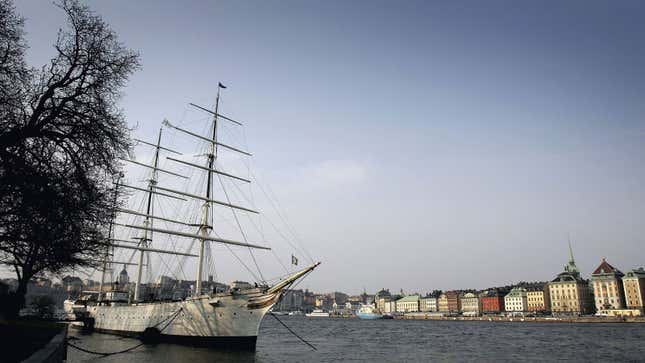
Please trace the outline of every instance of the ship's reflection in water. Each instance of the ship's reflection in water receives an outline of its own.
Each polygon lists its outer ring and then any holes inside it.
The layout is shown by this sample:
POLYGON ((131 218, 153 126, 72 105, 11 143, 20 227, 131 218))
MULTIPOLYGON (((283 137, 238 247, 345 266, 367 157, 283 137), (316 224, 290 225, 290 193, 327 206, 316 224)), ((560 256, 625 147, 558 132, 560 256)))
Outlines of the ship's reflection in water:
MULTIPOLYGON (((167 344, 145 345, 127 353, 104 357, 89 354, 68 348, 68 362, 187 362, 191 363, 208 362, 325 362, 348 361, 412 361, 515 360, 631 361, 641 361, 645 355, 645 324, 587 324, 420 321, 340 319, 332 318, 280 317, 286 324, 317 347, 316 352, 300 342, 275 321, 270 315, 263 321, 258 339, 256 352, 229 352, 167 344)), ((139 340, 102 334, 82 335, 71 330, 69 334, 81 339, 72 343, 91 350, 110 352, 126 349, 138 344, 139 340)))

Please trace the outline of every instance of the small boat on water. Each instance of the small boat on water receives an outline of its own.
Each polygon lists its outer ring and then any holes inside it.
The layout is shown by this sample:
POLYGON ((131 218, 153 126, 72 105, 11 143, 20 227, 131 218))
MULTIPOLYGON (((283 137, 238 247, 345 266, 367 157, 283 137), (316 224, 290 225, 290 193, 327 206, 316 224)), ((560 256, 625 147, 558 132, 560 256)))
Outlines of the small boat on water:
POLYGON ((290 314, 288 312, 278 311, 272 311, 271 314, 277 316, 285 316, 290 314))
POLYGON ((315 309, 310 313, 304 314, 308 317, 328 317, 330 316, 329 312, 326 312, 321 309, 315 309))
POLYGON ((356 312, 356 316, 361 319, 370 320, 383 319, 384 315, 379 313, 372 305, 362 305, 360 309, 356 312))

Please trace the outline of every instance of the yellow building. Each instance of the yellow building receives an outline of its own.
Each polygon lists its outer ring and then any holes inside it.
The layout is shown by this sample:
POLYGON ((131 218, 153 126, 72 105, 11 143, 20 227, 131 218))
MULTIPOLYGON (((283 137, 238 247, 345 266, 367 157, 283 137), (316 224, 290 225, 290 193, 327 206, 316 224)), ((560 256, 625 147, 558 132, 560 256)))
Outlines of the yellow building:
POLYGON ((603 258, 601 263, 592 274, 592 278, 591 278, 594 294, 595 305, 597 311, 614 310, 622 309, 625 307, 624 302, 624 292, 622 280, 624 274, 620 271, 612 266, 603 258))
POLYGON ((622 279, 624 289, 626 305, 628 309, 638 309, 641 313, 645 313, 645 271, 642 267, 628 272, 622 279))
POLYGON ((555 279, 548 284, 549 297, 551 301, 551 312, 556 315, 563 314, 579 315, 592 313, 593 303, 590 292, 588 282, 581 278, 580 274, 574 260, 570 244, 570 259, 568 265, 564 265, 564 271, 559 274, 555 279))
POLYGON ((528 311, 532 312, 536 312, 538 311, 542 312, 550 310, 551 306, 548 287, 546 284, 535 284, 527 287, 527 307, 528 311))
POLYGON ((438 307, 438 311, 441 312, 449 313, 451 311, 450 310, 448 302, 448 298, 446 294, 442 293, 439 297, 437 301, 438 307))

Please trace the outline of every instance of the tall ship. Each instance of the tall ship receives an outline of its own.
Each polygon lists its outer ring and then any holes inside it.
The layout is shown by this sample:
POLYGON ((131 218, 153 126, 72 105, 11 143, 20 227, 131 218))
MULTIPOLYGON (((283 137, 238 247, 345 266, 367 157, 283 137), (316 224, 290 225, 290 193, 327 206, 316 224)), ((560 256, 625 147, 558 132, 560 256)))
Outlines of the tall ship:
MULTIPOLYGON (((137 168, 143 168, 145 185, 124 182, 122 176, 116 182, 115 199, 126 190, 132 195, 138 193, 141 202, 134 208, 131 203, 116 209, 104 256, 99 256, 101 280, 97 291, 87 291, 77 299, 65 301, 65 309, 68 315, 76 320, 75 324, 100 332, 131 336, 157 341, 203 346, 254 350, 261 322, 266 313, 278 302, 284 291, 302 279, 320 264, 309 257, 310 263, 306 268, 297 268, 297 258, 293 255, 291 270, 281 263, 285 273, 272 280, 264 278, 257 262, 262 251, 273 252, 270 246, 250 241, 252 234, 244 230, 242 221, 251 215, 258 215, 258 211, 233 200, 235 195, 242 195, 240 184, 249 185, 252 177, 231 173, 219 159, 247 158, 252 155, 246 151, 218 140, 220 130, 243 126, 240 122, 220 114, 220 90, 226 87, 219 83, 214 110, 192 104, 198 112, 204 112, 208 133, 193 131, 165 120, 155 140, 136 140, 140 145, 151 148, 152 163, 143 163, 132 159, 124 160, 137 168), (223 266, 243 266, 255 277, 253 282, 236 281, 228 285, 214 282, 211 275, 223 266), (174 133, 174 139, 182 135, 190 146, 201 146, 196 155, 187 156, 167 145, 162 145, 163 130, 174 133), (151 269, 156 261, 158 280, 151 284, 151 269), (225 237, 226 230, 237 230, 239 239, 225 237), (127 268, 136 269, 134 281, 128 281, 127 268), (194 279, 181 279, 186 270, 194 271, 194 279), (244 264, 241 254, 249 254, 253 264, 244 264), (122 270, 115 282, 114 272, 122 266, 122 270), (160 292, 169 280, 171 285, 164 293, 160 292), (178 278, 168 277, 173 270, 178 278), (224 221, 230 222, 226 229, 224 221), (254 264, 258 271, 252 272, 254 264)), ((261 234, 262 226, 255 226, 261 234)))

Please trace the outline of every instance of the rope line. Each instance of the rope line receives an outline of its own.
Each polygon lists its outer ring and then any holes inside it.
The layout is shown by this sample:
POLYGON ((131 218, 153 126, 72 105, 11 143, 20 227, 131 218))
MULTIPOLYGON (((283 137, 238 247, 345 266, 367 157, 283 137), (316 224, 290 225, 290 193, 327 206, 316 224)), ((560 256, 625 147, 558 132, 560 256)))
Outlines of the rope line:
POLYGON ((68 339, 67 344, 67 345, 74 348, 78 350, 86 353, 104 356, 108 356, 118 354, 125 353, 133 350, 145 344, 146 343, 141 343, 136 345, 132 347, 121 351, 113 352, 99 352, 86 349, 75 345, 69 342, 69 340, 68 339))
POLYGON ((167 320, 170 319, 170 320, 163 328, 159 330, 161 332, 169 326, 179 314, 183 309, 183 307, 180 307, 177 311, 165 319, 152 326, 153 327, 155 328, 167 320))
MULTIPOLYGON (((72 347, 78 350, 86 353, 104 356, 108 356, 113 355, 124 353, 131 351, 145 344, 145 342, 143 342, 134 346, 120 351, 112 352, 102 352, 94 351, 80 347, 71 343, 68 338, 67 345, 72 347)), ((159 330, 160 332, 167 328, 179 315, 179 313, 183 310, 183 306, 171 315, 151 327, 155 328, 161 324, 167 321, 169 322, 163 327, 159 330)))
POLYGON ((290 328, 282 321, 275 315, 271 311, 270 315, 274 317, 277 321, 291 333, 301 341, 310 347, 314 350, 317 350, 317 348, 312 344, 308 342, 308 341, 301 337, 290 328))
MULTIPOLYGON (((238 227, 241 234, 244 240, 244 242, 248 243, 248 240, 246 234, 243 229, 236 212, 234 208, 230 208, 238 227)), ((262 280, 258 282, 265 281, 265 279, 257 262, 253 252, 249 245, 248 249, 259 275, 262 280)), ((231 202, 229 195, 225 187, 221 177, 218 173, 217 177, 224 192, 228 204, 232 203, 231 202)))

